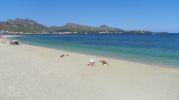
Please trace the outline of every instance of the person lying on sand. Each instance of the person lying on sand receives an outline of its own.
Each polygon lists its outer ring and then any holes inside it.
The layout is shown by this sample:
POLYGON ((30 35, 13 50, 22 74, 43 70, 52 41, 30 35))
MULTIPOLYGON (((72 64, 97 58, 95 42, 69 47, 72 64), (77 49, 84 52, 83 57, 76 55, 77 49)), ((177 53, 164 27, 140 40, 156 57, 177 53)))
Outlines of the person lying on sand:
POLYGON ((11 40, 10 43, 10 45, 19 45, 19 44, 18 40, 11 40))
POLYGON ((62 58, 66 56, 70 56, 68 54, 64 55, 66 54, 63 54, 59 56, 62 58))
POLYGON ((63 54, 59 56, 61 57, 62 58, 66 55, 63 54))
POLYGON ((99 61, 103 64, 101 65, 109 65, 109 63, 105 60, 101 60, 99 61))
POLYGON ((94 59, 91 59, 88 65, 89 66, 95 66, 95 64, 94 59))

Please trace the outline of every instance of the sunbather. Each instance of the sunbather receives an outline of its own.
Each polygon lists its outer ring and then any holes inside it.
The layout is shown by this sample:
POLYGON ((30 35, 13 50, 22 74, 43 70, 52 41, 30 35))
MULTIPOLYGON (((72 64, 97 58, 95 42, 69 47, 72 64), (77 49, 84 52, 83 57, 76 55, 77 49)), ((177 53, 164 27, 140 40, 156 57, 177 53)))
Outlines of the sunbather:
POLYGON ((109 63, 105 60, 101 60, 99 61, 103 64, 101 65, 109 65, 109 63))
POLYGON ((66 55, 63 54, 59 56, 61 57, 62 58, 66 55))

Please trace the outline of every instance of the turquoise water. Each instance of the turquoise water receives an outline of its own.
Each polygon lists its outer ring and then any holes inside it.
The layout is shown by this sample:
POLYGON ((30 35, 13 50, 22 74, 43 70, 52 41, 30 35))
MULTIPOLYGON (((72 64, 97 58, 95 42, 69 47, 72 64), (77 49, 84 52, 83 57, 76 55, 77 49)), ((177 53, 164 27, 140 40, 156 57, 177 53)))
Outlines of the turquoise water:
POLYGON ((161 65, 177 67, 179 68, 179 34, 160 34, 156 35, 146 34, 83 34, 63 35, 51 34, 48 34, 44 35, 25 35, 14 38, 22 42, 34 45, 47 47, 51 48, 67 50, 71 51, 76 52, 91 54, 101 56, 109 57, 119 59, 123 59, 133 61, 137 61, 142 63, 157 64, 161 65))

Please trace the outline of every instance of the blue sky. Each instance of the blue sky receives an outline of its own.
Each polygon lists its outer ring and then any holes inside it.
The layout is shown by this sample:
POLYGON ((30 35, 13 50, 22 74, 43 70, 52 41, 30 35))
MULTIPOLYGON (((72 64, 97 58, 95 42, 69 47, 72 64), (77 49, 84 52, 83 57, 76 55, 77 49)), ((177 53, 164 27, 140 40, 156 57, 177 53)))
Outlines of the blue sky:
POLYGON ((0 22, 8 19, 19 18, 26 18, 33 19, 41 23, 49 26, 52 25, 62 25, 68 22, 73 22, 86 25, 90 25, 97 26, 105 24, 115 27, 121 28, 126 30, 141 29, 156 31, 160 31, 177 32, 179 33, 179 0, 0 0, 0 22))

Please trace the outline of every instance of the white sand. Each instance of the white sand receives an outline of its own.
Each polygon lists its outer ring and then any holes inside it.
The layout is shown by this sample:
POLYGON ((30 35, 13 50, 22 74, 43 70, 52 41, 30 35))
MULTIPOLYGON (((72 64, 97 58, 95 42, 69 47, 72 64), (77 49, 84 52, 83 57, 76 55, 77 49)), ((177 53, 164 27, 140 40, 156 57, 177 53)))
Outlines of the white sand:
POLYGON ((144 64, 135 63, 127 61, 117 60, 106 58, 95 57, 93 56, 75 53, 64 51, 45 48, 27 45, 12 46, 4 43, 0 43, 0 100, 179 100, 179 69, 161 67, 144 64), (92 57, 96 62, 96 66, 91 68, 86 66, 86 65, 92 57), (111 64, 108 66, 102 66, 99 62, 100 59, 105 59, 111 64), (68 57, 60 58, 60 54, 64 53, 69 55, 68 57))

